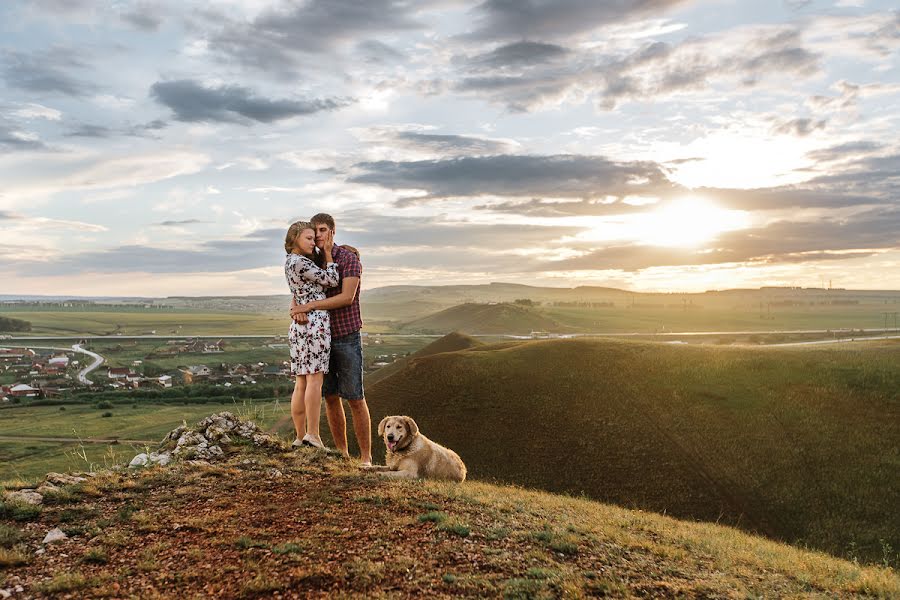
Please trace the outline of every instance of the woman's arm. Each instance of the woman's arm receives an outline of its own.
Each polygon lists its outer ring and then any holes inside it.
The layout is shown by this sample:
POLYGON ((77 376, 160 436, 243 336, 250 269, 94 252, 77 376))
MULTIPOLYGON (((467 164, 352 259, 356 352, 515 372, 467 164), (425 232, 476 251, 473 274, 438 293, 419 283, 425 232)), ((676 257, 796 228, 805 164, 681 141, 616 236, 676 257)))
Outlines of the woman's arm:
POLYGON ((319 268, 313 261, 305 257, 301 257, 294 265, 295 274, 304 280, 316 283, 325 287, 336 287, 339 282, 339 276, 336 264, 331 262, 323 269, 319 268))

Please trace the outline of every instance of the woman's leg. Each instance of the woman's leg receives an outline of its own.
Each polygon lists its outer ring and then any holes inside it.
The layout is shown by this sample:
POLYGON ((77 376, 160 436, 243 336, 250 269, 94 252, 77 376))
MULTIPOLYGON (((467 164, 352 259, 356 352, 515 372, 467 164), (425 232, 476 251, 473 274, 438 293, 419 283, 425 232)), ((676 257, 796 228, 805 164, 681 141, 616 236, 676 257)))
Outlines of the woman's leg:
POLYGON ((306 375, 305 390, 304 394, 306 415, 306 432, 320 440, 319 429, 321 402, 322 398, 321 393, 324 373, 320 372, 306 375))
POLYGON ((304 395, 306 388, 306 380, 304 375, 299 375, 295 377, 295 386, 291 398, 291 416, 295 429, 297 439, 302 439, 306 433, 306 412, 304 395))

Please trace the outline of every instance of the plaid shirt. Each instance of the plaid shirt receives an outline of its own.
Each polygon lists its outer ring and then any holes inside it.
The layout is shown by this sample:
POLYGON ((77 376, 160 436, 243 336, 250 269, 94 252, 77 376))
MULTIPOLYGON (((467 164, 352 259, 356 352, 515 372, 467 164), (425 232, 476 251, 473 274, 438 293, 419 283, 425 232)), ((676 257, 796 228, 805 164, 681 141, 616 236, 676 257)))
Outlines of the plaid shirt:
MULTIPOLYGON (((363 325, 359 302, 361 282, 358 286, 352 303, 347 306, 330 310, 331 332, 333 338, 345 336, 360 331, 363 325)), ((348 277, 358 277, 361 281, 362 268, 361 263, 354 253, 336 244, 333 248, 332 255, 337 267, 340 276, 341 286, 326 289, 326 296, 331 297, 338 295, 341 291, 344 279, 348 277)))

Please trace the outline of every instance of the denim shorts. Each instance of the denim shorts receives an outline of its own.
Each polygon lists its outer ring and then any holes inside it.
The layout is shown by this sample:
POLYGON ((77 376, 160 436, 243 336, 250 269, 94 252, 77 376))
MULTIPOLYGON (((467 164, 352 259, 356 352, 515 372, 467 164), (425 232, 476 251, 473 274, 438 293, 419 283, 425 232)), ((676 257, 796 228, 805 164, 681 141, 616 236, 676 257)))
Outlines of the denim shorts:
POLYGON ((324 376, 323 389, 323 396, 332 396, 337 395, 347 400, 360 400, 365 398, 363 383, 363 356, 360 331, 331 339, 329 370, 324 376))

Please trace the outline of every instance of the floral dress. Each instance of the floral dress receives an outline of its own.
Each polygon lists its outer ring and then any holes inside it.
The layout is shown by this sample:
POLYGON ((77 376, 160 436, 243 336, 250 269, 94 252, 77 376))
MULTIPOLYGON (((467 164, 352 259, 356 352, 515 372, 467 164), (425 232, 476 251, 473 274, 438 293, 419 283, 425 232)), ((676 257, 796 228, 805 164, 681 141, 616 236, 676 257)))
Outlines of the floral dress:
MULTIPOLYGON (((328 371, 331 341, 330 317, 327 310, 315 310, 308 313, 308 323, 302 324, 292 321, 289 332, 292 375, 303 375, 328 371)), ((288 285, 296 301, 301 304, 325 299, 324 288, 338 286, 339 278, 336 263, 329 263, 324 270, 320 268, 309 258, 296 254, 288 254, 285 263, 285 273, 288 285)))

